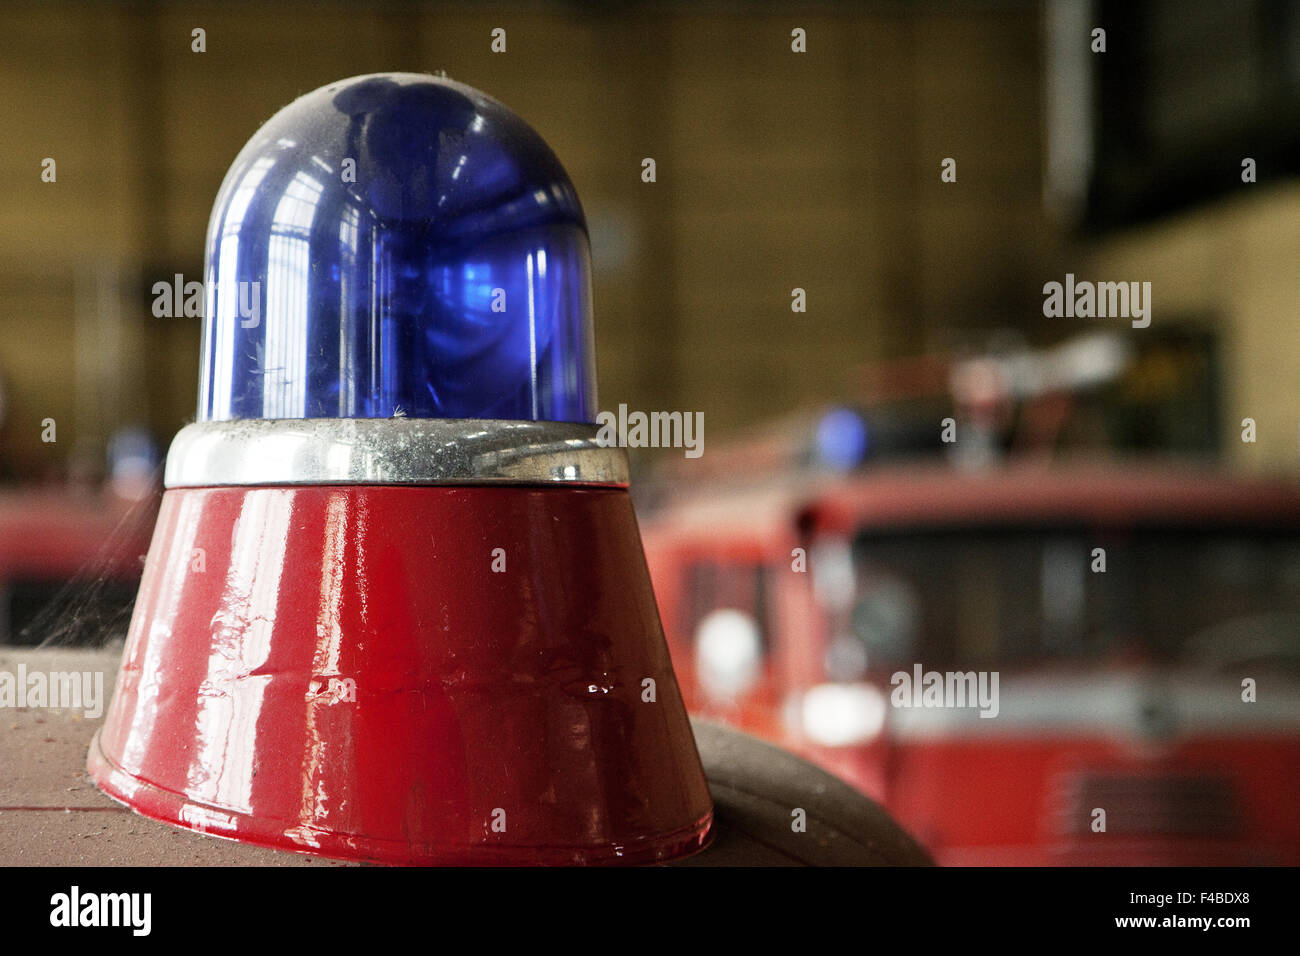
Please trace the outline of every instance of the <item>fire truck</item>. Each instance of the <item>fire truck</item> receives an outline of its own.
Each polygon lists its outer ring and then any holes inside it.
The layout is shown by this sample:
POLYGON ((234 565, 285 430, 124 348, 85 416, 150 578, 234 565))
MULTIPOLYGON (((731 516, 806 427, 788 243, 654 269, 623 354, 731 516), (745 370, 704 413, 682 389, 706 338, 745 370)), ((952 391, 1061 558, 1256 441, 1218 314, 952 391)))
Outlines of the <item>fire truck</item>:
POLYGON ((148 547, 148 531, 157 503, 123 498, 110 493, 84 492, 55 488, 11 488, 0 491, 0 645, 34 645, 45 642, 73 645, 96 644, 124 637, 140 575, 141 560, 148 547))
MULTIPOLYGON (((747 730, 798 752, 883 803, 942 863, 979 865, 1300 864, 1300 483, 1236 477, 1211 464, 1089 453, 962 457, 898 437, 909 432, 860 407, 799 416, 729 449, 717 447, 710 472, 686 481, 679 470, 643 519, 643 537, 665 629, 688 706, 696 714, 747 730)), ((951 420, 959 436, 983 430, 983 448, 1007 444, 993 423, 1006 420, 1007 368, 948 368, 947 381, 988 393, 977 402, 958 394, 951 420)), ((941 435, 944 420, 932 416, 917 432, 941 435)), ((1061 401, 1059 385, 1028 400, 1061 401)), ((1021 404, 1015 419, 1043 421, 1021 404)))
POLYGON ((151 441, 141 429, 124 429, 110 442, 103 481, 83 480, 41 484, 14 484, 0 487, 0 646, 48 643, 67 645, 95 645, 124 638, 158 506, 157 469, 151 441))

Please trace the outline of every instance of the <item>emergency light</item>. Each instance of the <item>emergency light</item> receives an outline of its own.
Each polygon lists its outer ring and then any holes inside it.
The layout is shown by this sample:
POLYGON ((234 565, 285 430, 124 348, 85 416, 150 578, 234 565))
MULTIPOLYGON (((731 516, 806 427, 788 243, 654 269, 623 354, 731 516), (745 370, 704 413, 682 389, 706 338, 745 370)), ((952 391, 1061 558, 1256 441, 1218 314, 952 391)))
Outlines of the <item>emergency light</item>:
POLYGON ((628 490, 625 451, 596 441, 589 249, 584 215, 570 180, 542 138, 506 107, 468 86, 425 74, 383 74, 343 80, 302 97, 269 120, 238 155, 219 192, 207 236, 205 315, 198 420, 178 432, 167 458, 164 495, 110 711, 90 750, 89 770, 100 789, 146 816, 220 836, 323 855, 397 863, 557 863, 656 862, 698 850, 710 829, 713 808, 663 637, 628 490))

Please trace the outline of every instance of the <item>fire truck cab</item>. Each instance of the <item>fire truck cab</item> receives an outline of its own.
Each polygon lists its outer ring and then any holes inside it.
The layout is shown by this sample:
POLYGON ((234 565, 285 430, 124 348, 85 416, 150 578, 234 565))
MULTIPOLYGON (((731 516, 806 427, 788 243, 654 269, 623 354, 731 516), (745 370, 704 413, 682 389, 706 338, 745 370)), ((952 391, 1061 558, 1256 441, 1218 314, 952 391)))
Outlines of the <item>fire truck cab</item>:
POLYGON ((1290 482, 1243 480, 1207 468, 1084 459, 970 469, 912 462, 840 474, 786 469, 766 480, 719 479, 679 491, 643 522, 644 542, 675 666, 691 711, 788 746, 878 800, 944 864, 1300 864, 1300 824, 1292 800, 1300 785, 1300 487, 1290 482))

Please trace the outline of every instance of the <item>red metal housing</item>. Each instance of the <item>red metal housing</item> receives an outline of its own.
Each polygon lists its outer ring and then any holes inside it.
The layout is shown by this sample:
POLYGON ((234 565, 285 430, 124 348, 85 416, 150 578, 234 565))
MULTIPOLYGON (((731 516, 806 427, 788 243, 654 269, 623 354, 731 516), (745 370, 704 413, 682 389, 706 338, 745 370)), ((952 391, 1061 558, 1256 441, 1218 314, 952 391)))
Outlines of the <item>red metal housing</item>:
POLYGON ((711 801, 661 629, 630 498, 624 487, 322 486, 175 489, 165 493, 112 706, 90 752, 89 769, 100 788, 147 816, 212 834, 276 847, 392 863, 550 864, 654 861, 687 854, 703 845, 712 820, 711 801))

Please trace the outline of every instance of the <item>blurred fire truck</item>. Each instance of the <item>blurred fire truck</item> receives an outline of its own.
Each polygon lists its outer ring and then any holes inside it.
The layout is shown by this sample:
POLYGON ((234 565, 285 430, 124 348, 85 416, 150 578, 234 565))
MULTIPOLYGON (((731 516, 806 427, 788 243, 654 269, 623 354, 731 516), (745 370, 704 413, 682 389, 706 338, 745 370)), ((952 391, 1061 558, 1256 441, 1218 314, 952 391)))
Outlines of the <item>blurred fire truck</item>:
POLYGON ((799 752, 881 801, 945 864, 1299 864, 1300 856, 1300 483, 1236 478, 1202 463, 1049 454, 1082 396, 1127 374, 1133 359, 1114 339, 1090 338, 1055 349, 957 361, 917 360, 902 381, 920 382, 901 416, 885 402, 794 417, 728 449, 714 444, 703 476, 679 465, 642 522, 646 550, 675 665, 692 712, 749 730, 799 752), (912 685, 933 674, 966 680, 972 699, 931 698, 912 685), (949 415, 932 403, 934 381, 943 381, 949 415), (974 701, 976 686, 996 699, 974 701))
POLYGON ((0 487, 0 646, 48 643, 63 645, 95 645, 124 638, 158 506, 160 472, 152 443, 141 429, 124 429, 111 440, 103 479, 35 485, 16 484, 0 487))

